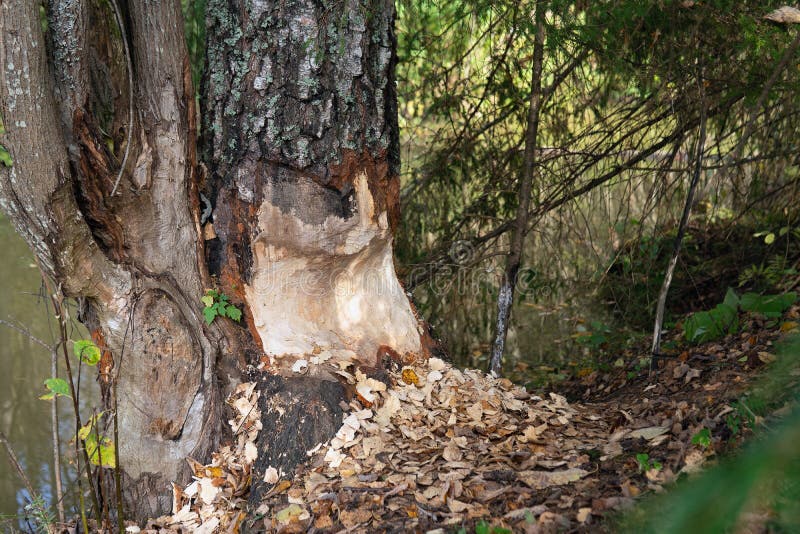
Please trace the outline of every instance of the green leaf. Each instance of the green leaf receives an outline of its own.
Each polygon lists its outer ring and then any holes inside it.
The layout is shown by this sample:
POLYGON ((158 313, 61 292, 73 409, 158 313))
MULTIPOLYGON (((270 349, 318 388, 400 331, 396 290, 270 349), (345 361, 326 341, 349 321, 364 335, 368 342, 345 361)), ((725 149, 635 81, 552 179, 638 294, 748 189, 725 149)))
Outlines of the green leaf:
POLYGON ((209 307, 213 306, 214 302, 214 298, 212 295, 206 294, 200 299, 203 304, 207 307, 209 307))
POLYGON ((82 339, 74 342, 73 347, 73 351, 76 357, 80 358, 81 360, 89 365, 93 366, 98 364, 101 358, 101 351, 94 342, 90 340, 82 339))
POLYGON ((51 392, 41 396, 39 398, 43 400, 50 400, 58 396, 71 396, 68 383, 64 379, 58 378, 49 378, 45 380, 44 385, 51 392))
POLYGON ((774 233, 770 232, 765 236, 764 240, 765 244, 769 245, 773 243, 774 242, 776 237, 774 233))
POLYGON ((116 468, 115 450, 111 439, 100 435, 98 444, 98 435, 96 432, 88 435, 84 440, 84 445, 90 462, 94 465, 101 466, 105 468, 116 468))
POLYGON ((651 462, 651 468, 657 470, 655 471, 659 471, 662 469, 663 465, 658 461, 654 460, 652 461, 651 462))
POLYGON ((10 154, 4 146, 0 144, 0 163, 7 167, 13 166, 13 159, 10 154))
POLYGON ((85 440, 87 439, 101 414, 91 415, 87 423, 80 427, 77 435, 80 440, 85 440))
POLYGON ((489 534, 489 524, 482 520, 475 524, 475 533, 478 534, 489 534))
POLYGON ((703 428, 692 437, 691 442, 694 445, 699 445, 704 448, 708 448, 711 443, 711 431, 707 428, 703 428))
POLYGON ((738 328, 738 318, 736 308, 725 303, 723 303, 708 311, 698 312, 691 315, 684 324, 684 334, 687 340, 694 343, 700 343, 713 340, 718 339, 729 333, 735 332, 738 328))
POLYGON ((242 314, 241 310, 240 310, 234 306, 228 306, 226 312, 228 317, 233 320, 239 322, 241 319, 242 314))
POLYGON ((210 325, 216 317, 218 315, 217 311, 213 308, 209 307, 207 307, 203 309, 203 313, 205 321, 208 325, 210 325))
POLYGON ((781 295, 759 295, 755 293, 746 293, 741 297, 740 306, 745 311, 759 313, 769 318, 776 318, 781 316, 797 299, 797 294, 793 292, 789 292, 781 295))
POLYGON ((739 304, 739 298, 733 289, 729 287, 727 291, 724 299, 723 304, 727 305, 734 309, 738 308, 739 304))

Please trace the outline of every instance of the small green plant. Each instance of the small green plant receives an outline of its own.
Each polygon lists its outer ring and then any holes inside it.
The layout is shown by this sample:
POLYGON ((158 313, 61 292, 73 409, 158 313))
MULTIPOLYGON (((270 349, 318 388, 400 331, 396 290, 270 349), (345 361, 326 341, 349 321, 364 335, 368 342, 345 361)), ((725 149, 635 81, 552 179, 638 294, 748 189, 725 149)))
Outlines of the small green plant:
POLYGON ((711 341, 721 338, 730 333, 735 333, 738 329, 738 309, 750 313, 756 313, 771 319, 779 318, 797 299, 797 294, 792 292, 776 295, 760 295, 756 293, 745 293, 740 297, 733 290, 729 288, 723 303, 708 311, 697 312, 691 315, 684 324, 684 336, 689 342, 696 343, 711 341))
MULTIPOLYGON (((107 412, 101 412, 92 416, 86 424, 82 424, 76 433, 77 437, 83 445, 91 464, 107 468, 112 468, 116 467, 114 442, 110 438, 101 434, 98 428, 100 419, 107 412)), ((95 366, 101 361, 102 351, 91 339, 80 339, 73 342, 73 352, 76 357, 88 365, 95 366)), ((44 384, 48 392, 38 398, 44 400, 52 400, 59 396, 72 398, 68 382, 64 379, 52 377, 45 380, 44 384)))
POLYGON ((726 416, 725 420, 727 428, 728 428, 733 436, 738 435, 742 422, 740 417, 738 413, 731 413, 726 416))
MULTIPOLYGON (((485 521, 481 520, 476 523, 474 531, 475 534, 511 534, 511 530, 491 525, 485 521)), ((466 528, 462 527, 457 532, 457 534, 468 534, 466 528)))
POLYGON ((694 313, 684 323, 684 335, 687 340, 693 343, 700 343, 720 338, 729 333, 737 332, 738 326, 738 319, 737 308, 740 300, 733 290, 729 289, 723 302, 711 310, 694 313))
POLYGON ((660 471, 663 466, 660 462, 654 459, 651 459, 647 453, 638 453, 635 457, 637 462, 640 474, 652 470, 660 471))
POLYGON ((705 449, 709 448, 711 444, 711 431, 707 428, 703 428, 692 436, 691 443, 694 445, 698 445, 705 449))
POLYGON ((607 325, 599 321, 593 321, 590 323, 591 329, 587 329, 584 325, 578 325, 577 332, 574 336, 577 342, 594 350, 600 349, 605 344, 608 342, 608 336, 613 330, 607 325))
MULTIPOLYGON (((101 350, 92 340, 86 339, 80 339, 73 342, 73 354, 84 363, 91 366, 95 366, 100 362, 102 354, 101 350)), ((67 381, 56 377, 52 377, 45 380, 44 384, 48 392, 38 398, 42 400, 52 400, 58 396, 71 397, 69 385, 67 381)))
POLYGON ((209 288, 201 299, 202 302, 205 306, 203 310, 203 314, 205 321, 209 326, 217 316, 227 317, 237 322, 241 320, 242 311, 229 302, 229 297, 223 293, 209 288))
POLYGON ((743 426, 746 424, 751 427, 755 426, 756 418, 755 414, 751 408, 744 400, 738 400, 731 405, 734 411, 726 416, 726 425, 734 436, 738 434, 743 426))
POLYGON ((778 295, 759 295, 755 293, 746 293, 740 298, 739 303, 741 309, 747 312, 761 314, 768 318, 778 318, 790 307, 797 301, 797 294, 793 292, 789 292, 778 295))
POLYGON ((35 532, 45 534, 53 531, 53 525, 56 520, 55 516, 52 511, 48 506, 44 498, 37 494, 31 497, 30 501, 24 508, 26 519, 32 521, 35 532))

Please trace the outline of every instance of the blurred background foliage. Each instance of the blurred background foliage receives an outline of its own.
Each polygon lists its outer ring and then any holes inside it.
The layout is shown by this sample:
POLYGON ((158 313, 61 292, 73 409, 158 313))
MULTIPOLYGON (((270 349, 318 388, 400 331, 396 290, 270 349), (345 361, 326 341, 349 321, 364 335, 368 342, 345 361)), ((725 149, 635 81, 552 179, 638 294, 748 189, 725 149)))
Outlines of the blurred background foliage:
MULTIPOLYGON (((781 2, 729 1, 553 1, 541 3, 547 9, 544 72, 545 97, 538 142, 537 169, 525 248, 525 263, 512 317, 506 368, 526 374, 532 365, 565 366, 582 354, 575 335, 597 323, 634 341, 651 327, 656 300, 686 194, 702 108, 708 112, 708 128, 699 193, 668 304, 668 326, 681 314, 720 303, 728 286, 776 292, 790 289, 798 261, 798 235, 786 231, 768 244, 763 235, 797 227, 799 72, 796 51, 781 65, 799 30, 763 19, 781 2)), ((398 5, 398 83, 403 151, 403 218, 396 245, 400 272, 424 314, 457 362, 484 368, 492 333, 498 288, 518 200, 533 55, 535 2, 402 0, 398 5)))

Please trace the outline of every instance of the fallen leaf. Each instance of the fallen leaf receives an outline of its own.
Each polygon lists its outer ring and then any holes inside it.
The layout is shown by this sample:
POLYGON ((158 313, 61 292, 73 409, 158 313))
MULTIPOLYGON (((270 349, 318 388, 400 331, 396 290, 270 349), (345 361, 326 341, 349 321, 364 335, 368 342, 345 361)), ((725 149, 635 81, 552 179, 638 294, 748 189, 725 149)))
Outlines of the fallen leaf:
POLYGON ((296 519, 305 511, 300 505, 296 504, 292 504, 279 511, 275 516, 276 520, 282 523, 289 523, 292 519, 296 519))
POLYGON ((625 480, 621 485, 621 489, 622 493, 625 497, 634 498, 638 496, 642 492, 634 483, 629 480, 625 480))
POLYGON ((258 450, 253 442, 246 442, 244 449, 244 456, 247 463, 253 463, 257 459, 258 455, 258 450))
POLYGON ((632 431, 629 435, 630 438, 642 438, 648 441, 669 431, 669 427, 665 426, 653 426, 632 431))
POLYGON ((800 23, 800 9, 789 6, 784 6, 764 16, 763 18, 775 22, 789 24, 795 24, 800 23))
POLYGON ((213 483, 213 479, 209 478, 202 478, 198 480, 199 490, 199 496, 202 501, 207 504, 212 504, 220 492, 220 488, 215 486, 213 483))
POLYGON ((519 477, 525 484, 533 489, 542 489, 556 485, 564 485, 578 480, 589 473, 585 470, 577 468, 566 469, 568 470, 556 471, 523 471, 519 473, 519 477))
POLYGON ((415 371, 411 368, 403 368, 401 375, 402 380, 407 384, 411 385, 412 384, 418 386, 420 382, 418 377, 415 371))
POLYGON ((265 474, 263 480, 266 483, 271 484, 276 484, 279 480, 279 475, 276 469, 270 466, 265 470, 265 474))

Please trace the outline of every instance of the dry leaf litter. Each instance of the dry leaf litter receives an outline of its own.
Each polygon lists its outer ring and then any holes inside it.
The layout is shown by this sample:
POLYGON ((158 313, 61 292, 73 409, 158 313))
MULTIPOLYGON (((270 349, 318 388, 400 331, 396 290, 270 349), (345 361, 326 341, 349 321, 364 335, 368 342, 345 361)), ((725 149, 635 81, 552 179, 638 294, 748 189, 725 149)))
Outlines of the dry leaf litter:
POLYGON ((367 531, 416 529, 428 525, 455 525, 482 517, 507 525, 562 525, 590 521, 591 506, 581 507, 572 518, 566 517, 563 500, 551 509, 546 503, 548 489, 576 483, 597 468, 584 449, 606 447, 605 457, 620 454, 600 417, 584 409, 579 414, 562 396, 552 393, 546 398, 534 396, 504 378, 495 378, 473 370, 461 371, 434 357, 425 365, 392 373, 392 388, 359 372, 351 376, 358 394, 334 439, 309 452, 309 465, 293 481, 279 480, 274 468, 266 470, 265 481, 276 484, 258 508, 246 519, 246 499, 256 453, 254 442, 261 425, 254 383, 241 384, 228 401, 237 415, 230 423, 236 437, 236 445, 223 447, 206 466, 190 460, 194 478, 186 488, 173 487, 173 515, 151 522, 146 531, 238 532, 248 518, 252 530, 298 532, 310 529, 367 531), (252 525, 253 517, 262 523, 252 525))
MULTIPOLYGON (((690 356, 667 364, 648 385, 630 383, 628 390, 615 391, 607 401, 590 404, 569 404, 564 397, 551 392, 545 397, 535 396, 504 378, 496 378, 474 370, 459 370, 437 358, 389 373, 390 386, 360 373, 338 372, 352 383, 356 392, 336 437, 308 452, 309 459, 292 480, 282 480, 275 469, 267 469, 263 479, 273 487, 254 511, 246 502, 257 452, 254 442, 261 426, 255 383, 240 384, 228 400, 236 416, 230 422, 236 443, 219 449, 207 466, 190 460, 194 478, 186 488, 173 487, 173 514, 150 522, 142 532, 234 533, 239 532, 445 532, 480 520, 519 532, 547 532, 567 529, 594 530, 604 512, 630 506, 634 498, 648 491, 659 491, 680 472, 696 472, 719 447, 732 398, 746 386, 746 374, 772 344, 772 340, 743 335, 728 346, 710 345, 690 356), (709 427, 715 435, 711 448, 691 444, 692 434, 709 427), (721 384, 720 369, 704 369, 692 360, 707 361, 710 353, 730 370, 721 384), (664 466, 658 469, 642 469, 633 458, 644 451, 664 466), (741 355, 756 354, 748 360, 741 355)), ((589 376, 582 381, 588 392, 595 385, 589 376)))

